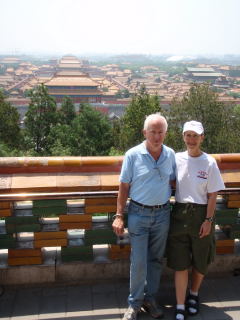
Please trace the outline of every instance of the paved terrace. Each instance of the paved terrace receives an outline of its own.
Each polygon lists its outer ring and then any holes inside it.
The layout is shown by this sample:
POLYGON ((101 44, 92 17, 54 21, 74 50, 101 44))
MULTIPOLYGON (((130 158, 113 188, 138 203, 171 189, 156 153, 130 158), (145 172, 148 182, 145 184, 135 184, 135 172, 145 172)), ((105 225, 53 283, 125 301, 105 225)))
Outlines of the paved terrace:
MULTIPOLYGON (((126 279, 121 281, 108 281, 85 284, 78 284, 38 286, 24 287, 20 286, 16 287, 7 287, 4 294, 0 299, 0 319, 11 320, 33 320, 37 319, 46 320, 50 319, 59 320, 63 319, 80 320, 120 320, 127 306, 126 299, 128 292, 128 282, 126 279)), ((207 276, 201 289, 201 305, 200 314, 194 317, 190 317, 187 319, 202 320, 240 320, 240 276, 235 276, 231 273, 227 273, 219 277, 207 276)), ((163 305, 165 315, 164 320, 173 320, 175 300, 173 278, 172 276, 164 276, 162 280, 161 290, 159 293, 159 302, 163 305)), ((139 320, 154 319, 144 312, 139 315, 139 320)))

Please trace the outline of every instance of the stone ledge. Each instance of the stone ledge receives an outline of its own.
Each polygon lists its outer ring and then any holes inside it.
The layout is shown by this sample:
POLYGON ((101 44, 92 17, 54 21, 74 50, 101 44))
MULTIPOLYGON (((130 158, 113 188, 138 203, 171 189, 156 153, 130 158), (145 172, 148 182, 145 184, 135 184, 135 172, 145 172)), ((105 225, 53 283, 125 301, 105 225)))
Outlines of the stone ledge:
MULTIPOLYGON (((2 268, 0 270, 0 283, 3 285, 21 285, 42 284, 46 283, 51 284, 66 283, 70 283, 74 282, 83 283, 102 280, 121 279, 127 279, 129 276, 129 260, 122 260, 108 263, 88 263, 82 262, 64 263, 54 266, 55 265, 22 266, 2 268)), ((221 275, 225 273, 233 273, 234 269, 239 269, 240 265, 240 255, 230 254, 228 255, 220 255, 216 256, 214 263, 213 262, 209 268, 208 275, 213 276, 221 275)), ((173 275, 173 271, 166 267, 166 261, 164 261, 165 268, 164 266, 163 276, 168 276, 173 275)))

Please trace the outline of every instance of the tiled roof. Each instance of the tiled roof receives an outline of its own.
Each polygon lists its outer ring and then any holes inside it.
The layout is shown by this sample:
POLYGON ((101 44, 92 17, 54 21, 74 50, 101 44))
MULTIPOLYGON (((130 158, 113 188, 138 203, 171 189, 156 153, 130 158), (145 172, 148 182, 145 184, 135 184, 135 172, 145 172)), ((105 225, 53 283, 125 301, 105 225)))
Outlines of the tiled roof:
POLYGON ((98 90, 51 90, 50 88, 49 93, 50 95, 67 96, 79 95, 80 96, 98 96, 102 95, 102 92, 98 90))
POLYGON ((60 68, 80 68, 82 67, 81 63, 77 63, 73 62, 75 63, 61 63, 57 66, 60 68))
POLYGON ((196 72, 194 73, 202 72, 206 72, 204 73, 209 72, 214 72, 214 69, 210 67, 200 68, 195 68, 189 67, 187 68, 188 72, 196 72))
POLYGON ((193 73, 191 74, 195 77, 220 77, 223 75, 220 73, 208 72, 206 73, 193 73))
POLYGON ((49 87, 52 86, 91 86, 95 87, 99 85, 90 78, 86 77, 55 77, 45 84, 45 85, 49 87))
POLYGON ((68 71, 61 71, 57 72, 55 76, 57 77, 62 76, 66 77, 65 76, 71 77, 72 76, 85 77, 87 76, 86 73, 84 73, 80 71, 70 70, 66 70, 68 71))

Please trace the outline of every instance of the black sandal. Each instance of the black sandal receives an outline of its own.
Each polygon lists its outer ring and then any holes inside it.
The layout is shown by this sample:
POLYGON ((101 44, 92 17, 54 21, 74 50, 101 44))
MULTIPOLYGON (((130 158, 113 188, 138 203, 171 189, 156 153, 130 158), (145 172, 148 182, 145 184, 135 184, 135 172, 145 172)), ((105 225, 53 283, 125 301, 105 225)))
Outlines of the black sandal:
POLYGON ((199 313, 199 297, 191 294, 189 294, 186 300, 186 303, 187 311, 189 315, 193 316, 199 313), (196 310, 195 312, 191 311, 190 308, 192 308, 196 310), (191 301, 192 299, 193 301, 193 302, 191 301))
POLYGON ((178 313, 179 314, 183 316, 183 320, 187 319, 186 318, 186 311, 181 309, 175 309, 175 320, 179 320, 177 318, 178 313))

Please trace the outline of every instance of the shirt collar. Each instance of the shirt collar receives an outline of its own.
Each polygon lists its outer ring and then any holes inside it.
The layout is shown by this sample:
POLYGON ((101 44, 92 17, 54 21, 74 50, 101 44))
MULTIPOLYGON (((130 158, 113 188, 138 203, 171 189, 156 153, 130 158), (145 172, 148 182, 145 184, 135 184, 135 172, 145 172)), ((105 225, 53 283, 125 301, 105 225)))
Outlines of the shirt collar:
MULTIPOLYGON (((140 150, 141 154, 149 154, 149 153, 146 147, 145 141, 143 141, 140 145, 140 150)), ((162 144, 162 150, 161 155, 162 153, 165 154, 165 146, 166 145, 162 144)))

